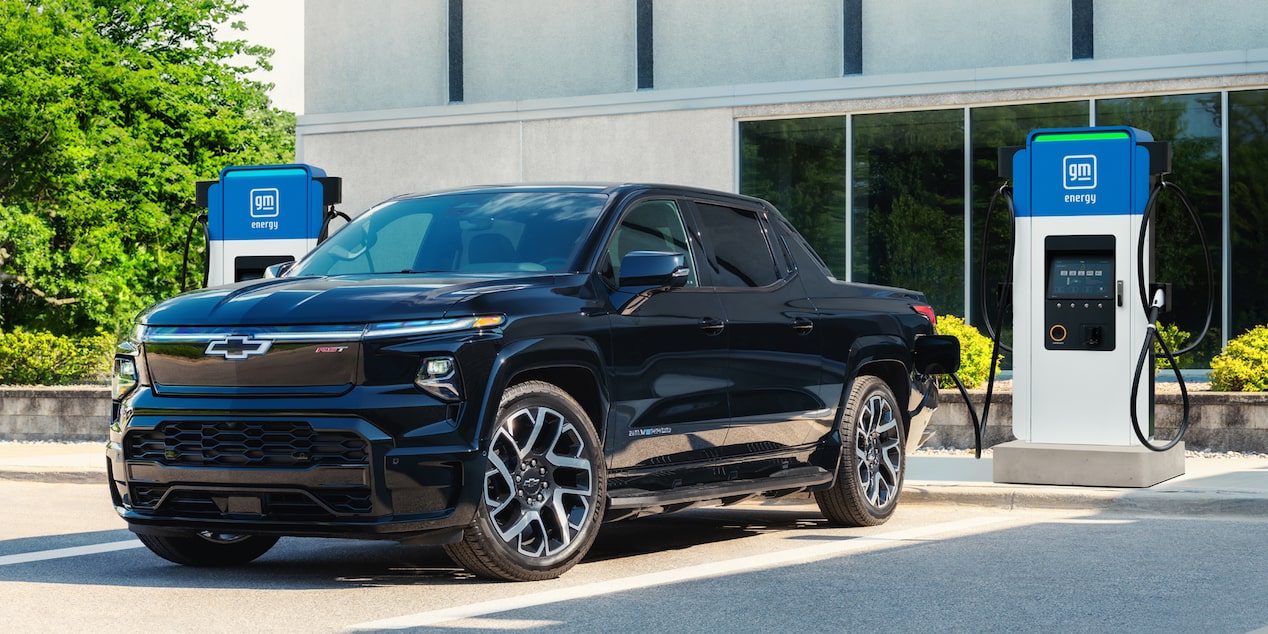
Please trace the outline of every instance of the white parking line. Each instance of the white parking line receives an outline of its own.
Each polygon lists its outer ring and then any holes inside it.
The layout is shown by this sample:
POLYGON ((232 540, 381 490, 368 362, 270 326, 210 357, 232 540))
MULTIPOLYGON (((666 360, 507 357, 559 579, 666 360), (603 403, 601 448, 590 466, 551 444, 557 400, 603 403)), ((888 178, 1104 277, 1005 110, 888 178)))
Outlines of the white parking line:
POLYGON ((95 554, 143 547, 142 543, 134 538, 130 540, 100 544, 65 548, 2 556, 0 556, 0 566, 10 565, 95 554))
POLYGON ((401 629, 426 626, 559 602, 753 570, 776 567, 825 559, 849 553, 887 548, 945 533, 973 530, 1015 519, 1006 517, 981 517, 862 537, 844 539, 823 544, 652 573, 569 588, 535 593, 352 625, 351 630, 370 630, 401 629))

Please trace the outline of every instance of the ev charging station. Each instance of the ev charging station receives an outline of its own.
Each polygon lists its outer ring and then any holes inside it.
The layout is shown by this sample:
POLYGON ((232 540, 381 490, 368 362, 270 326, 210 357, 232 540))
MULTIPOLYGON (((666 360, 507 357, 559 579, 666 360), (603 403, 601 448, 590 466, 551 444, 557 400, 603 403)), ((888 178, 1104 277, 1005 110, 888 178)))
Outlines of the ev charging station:
POLYGON ((1150 342, 1149 318, 1142 309, 1137 267, 1144 262, 1146 280, 1153 277, 1152 239, 1138 241, 1153 178, 1169 170, 1170 145, 1155 142, 1147 132, 1126 127, 1098 127, 1078 129, 1044 129, 1032 131, 1024 148, 1016 149, 1008 166, 1002 153, 1001 172, 1011 167, 1014 182, 1013 343, 1013 441, 995 446, 993 469, 995 482, 1099 486, 1147 487, 1185 473, 1183 443, 1161 453, 1138 445, 1131 426, 1133 411, 1144 412, 1152 433, 1152 390, 1133 393, 1133 373, 1138 352, 1150 342))
POLYGON ((326 227, 327 216, 341 199, 341 178, 327 177, 323 169, 303 164, 232 166, 221 169, 219 180, 198 182, 196 189, 197 204, 206 209, 207 266, 205 286, 214 286, 264 277, 265 268, 276 264, 297 260, 318 244, 326 227))

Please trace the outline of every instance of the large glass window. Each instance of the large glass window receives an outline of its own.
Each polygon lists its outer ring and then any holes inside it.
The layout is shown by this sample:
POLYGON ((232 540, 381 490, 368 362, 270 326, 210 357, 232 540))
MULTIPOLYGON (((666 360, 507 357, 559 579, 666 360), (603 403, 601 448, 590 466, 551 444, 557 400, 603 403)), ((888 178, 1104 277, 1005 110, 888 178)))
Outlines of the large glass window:
POLYGON ((924 291, 937 312, 964 315, 964 218, 964 111, 945 110, 861 115, 854 116, 853 173, 853 280, 896 286, 924 291))
MULTIPOLYGON (((992 198, 1004 181, 999 175, 998 152, 1000 148, 1025 145, 1029 132, 1039 128, 1084 127, 1088 125, 1090 107, 1086 101, 973 108, 970 112, 972 171, 972 227, 970 279, 972 283, 968 313, 971 317, 971 323, 986 332, 981 299, 982 286, 981 269, 988 208, 992 198)), ((999 198, 990 219, 990 236, 987 242, 986 265, 987 302, 986 315, 994 327, 998 316, 998 289, 1005 279, 1009 265, 1010 226, 1005 202, 999 198)), ((1011 319, 1006 314, 1004 320, 1005 343, 1010 341, 1011 319)), ((1011 365, 1007 358, 1004 365, 1011 365)))
MULTIPOLYGON (((1214 310, 1211 328, 1201 348, 1179 359, 1182 367, 1209 367, 1210 358, 1221 350, 1220 317, 1221 244, 1222 224, 1221 105, 1219 93, 1111 99, 1097 101, 1096 125, 1126 125, 1150 132, 1156 141, 1171 142, 1173 150, 1172 172, 1167 178, 1184 189, 1200 219, 1207 237, 1214 269, 1214 310)), ((1154 233, 1155 280, 1173 284, 1173 311, 1158 320, 1192 334, 1180 345, 1185 345, 1202 330, 1207 306, 1208 286, 1202 250, 1187 212, 1176 198, 1164 197, 1159 200, 1154 233)))
MULTIPOLYGON (((969 314, 974 325, 984 325, 979 299, 982 285, 988 286, 988 315, 996 314, 995 288, 1009 264, 1007 216, 1001 208, 993 215, 985 281, 980 272, 986 212, 992 194, 1004 182, 998 175, 998 148, 1023 144, 1032 129, 1110 125, 1131 125, 1173 145, 1172 172, 1165 178, 1185 189, 1206 234, 1214 268, 1214 312, 1202 348, 1180 359, 1183 367, 1206 368, 1224 341, 1268 320, 1268 259, 1261 254, 1268 248, 1268 90, 1246 90, 1227 94, 1228 112, 1223 111, 1220 92, 984 107, 961 110, 918 111, 740 123, 742 192, 774 201, 840 278, 848 270, 854 280, 923 290, 940 313, 969 314), (964 125, 970 125, 971 243, 964 243, 964 125), (1228 218, 1224 217, 1222 174, 1226 160, 1229 169, 1228 218), (971 257, 969 306, 965 306, 964 257, 971 257), (1228 333, 1222 332, 1222 302, 1228 301, 1228 333), (1228 157, 1221 155, 1221 132, 1228 134, 1228 157), (1221 253, 1226 222, 1229 253, 1221 253)), ((1176 198, 1162 197, 1155 228, 1155 279, 1173 284, 1173 311, 1159 320, 1196 336, 1204 323, 1208 294, 1204 257, 1187 213, 1176 198)))
POLYGON ((1228 337, 1236 337, 1257 325, 1268 324, 1268 259, 1264 255, 1268 247, 1268 90, 1229 92, 1229 158, 1230 170, 1229 201, 1230 252, 1229 281, 1231 292, 1228 337))
POLYGON ((770 201, 784 214, 807 240, 836 276, 845 279, 848 270, 845 223, 848 187, 847 160, 847 116, 744 122, 739 125, 740 145, 742 154, 740 192, 770 201))

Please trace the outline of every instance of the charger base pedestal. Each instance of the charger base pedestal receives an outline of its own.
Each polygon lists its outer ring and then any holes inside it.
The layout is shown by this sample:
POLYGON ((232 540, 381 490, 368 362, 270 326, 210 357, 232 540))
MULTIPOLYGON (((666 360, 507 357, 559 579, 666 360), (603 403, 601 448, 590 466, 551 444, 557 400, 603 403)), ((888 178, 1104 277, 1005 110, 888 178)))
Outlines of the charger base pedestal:
POLYGON ((1140 446, 1120 446, 1030 443, 1022 441, 1013 441, 993 447, 993 481, 999 483, 1146 488, 1185 474, 1185 454, 1183 441, 1166 452, 1156 452, 1140 446))

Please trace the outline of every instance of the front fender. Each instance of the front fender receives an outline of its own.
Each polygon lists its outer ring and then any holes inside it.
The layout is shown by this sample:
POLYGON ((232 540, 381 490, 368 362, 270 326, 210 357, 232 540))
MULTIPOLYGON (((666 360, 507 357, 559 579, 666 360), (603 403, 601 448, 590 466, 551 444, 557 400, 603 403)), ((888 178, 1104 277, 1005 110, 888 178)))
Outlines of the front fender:
MULTIPOLYGON (((496 418, 501 399, 501 394, 521 376, 527 373, 547 373, 553 370, 579 370, 585 372, 594 383, 600 402, 597 410, 600 414, 606 411, 606 390, 603 383, 602 356, 597 342, 588 337, 560 335, 518 340, 503 347, 496 355, 486 389, 481 398, 476 437, 480 448, 487 447, 496 418)), ((604 420, 597 419, 592 422, 597 426, 596 433, 603 439, 604 420)))

